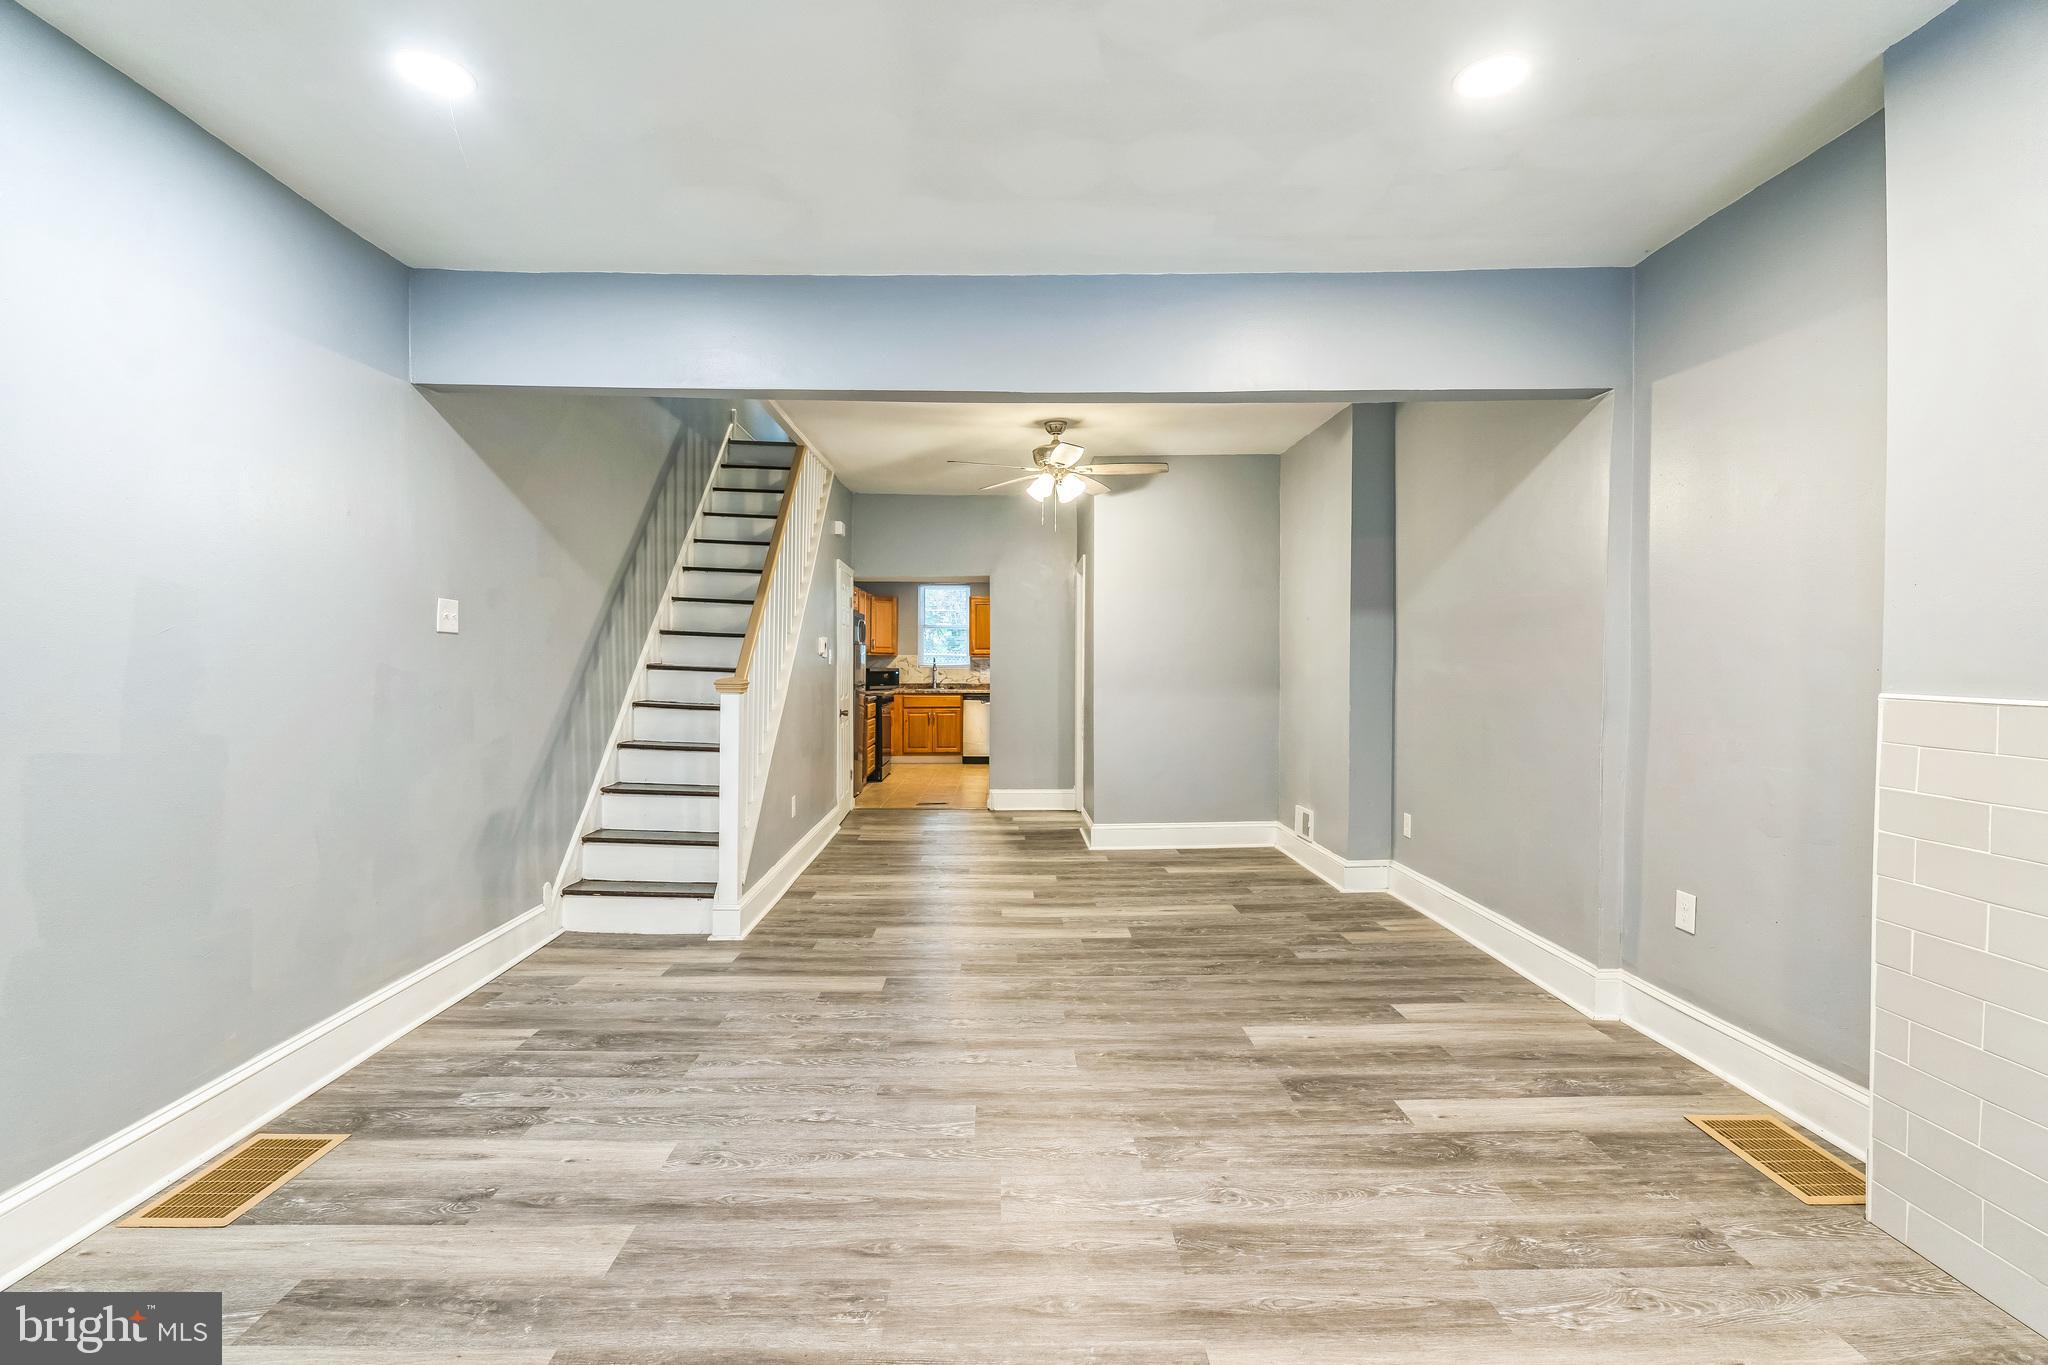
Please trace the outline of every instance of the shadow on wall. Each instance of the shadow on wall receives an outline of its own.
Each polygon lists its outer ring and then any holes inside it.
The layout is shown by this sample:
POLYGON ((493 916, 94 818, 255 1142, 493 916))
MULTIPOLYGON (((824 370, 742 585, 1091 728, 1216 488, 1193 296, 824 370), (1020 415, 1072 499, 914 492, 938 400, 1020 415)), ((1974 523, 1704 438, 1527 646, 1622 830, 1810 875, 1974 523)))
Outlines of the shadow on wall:
MULTIPOLYGON (((714 399, 660 399, 649 404, 674 422, 667 453, 585 642, 519 806, 497 813, 479 843, 478 883, 491 903, 532 903, 542 884, 554 880, 601 763, 647 636, 664 599, 670 575, 711 475, 735 403, 714 399), (506 860, 495 851, 510 847, 515 856, 506 860)), ((579 514, 590 502, 572 495, 590 472, 572 460, 556 460, 549 442, 534 440, 532 429, 487 403, 466 410, 463 394, 431 395, 436 407, 574 559, 589 568, 618 542, 602 525, 579 514)), ((741 426, 759 439, 779 439, 786 434, 760 405, 744 400, 737 405, 741 426)))

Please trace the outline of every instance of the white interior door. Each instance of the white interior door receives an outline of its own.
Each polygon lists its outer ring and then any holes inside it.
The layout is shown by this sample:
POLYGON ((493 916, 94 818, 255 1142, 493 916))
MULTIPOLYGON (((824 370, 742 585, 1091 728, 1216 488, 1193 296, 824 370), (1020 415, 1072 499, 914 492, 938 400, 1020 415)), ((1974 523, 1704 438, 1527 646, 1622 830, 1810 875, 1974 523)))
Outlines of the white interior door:
POLYGON ((1088 622, 1087 557, 1083 555, 1077 559, 1075 578, 1075 624, 1074 720, 1073 803, 1076 810, 1086 810, 1085 768, 1087 752, 1087 711, 1086 707, 1089 627, 1088 622))
POLYGON ((852 599, 855 575, 849 565, 840 560, 836 565, 836 592, 835 605, 837 698, 836 703, 838 714, 837 738, 838 802, 843 807, 852 801, 854 793, 854 726, 856 718, 852 714, 855 682, 854 635, 852 599))

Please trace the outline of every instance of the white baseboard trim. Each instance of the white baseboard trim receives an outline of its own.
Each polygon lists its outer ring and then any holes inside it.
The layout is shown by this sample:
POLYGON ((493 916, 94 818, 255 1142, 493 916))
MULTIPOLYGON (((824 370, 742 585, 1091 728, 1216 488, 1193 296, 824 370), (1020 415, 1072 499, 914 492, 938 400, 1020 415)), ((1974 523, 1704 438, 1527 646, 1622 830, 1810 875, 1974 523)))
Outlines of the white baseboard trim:
POLYGON ((542 904, 386 986, 73 1157, 0 1196, 0 1287, 14 1282, 256 1130, 269 1120, 540 948, 560 933, 557 911, 542 904))
POLYGON ((1860 1159, 1867 1157, 1872 1109, 1868 1089, 1798 1056, 1631 973, 1622 972, 1621 1019, 1639 1031, 1684 1056, 1860 1159))
POLYGON ((795 881, 835 836, 854 804, 850 798, 835 805, 765 873, 743 892, 737 907, 712 907, 710 937, 715 941, 743 940, 777 903, 795 881))
POLYGON ((1303 838, 1288 826, 1275 822, 1275 845, 1280 851, 1339 891, 1350 893, 1386 892, 1389 888, 1391 863, 1387 859, 1367 860, 1346 859, 1316 842, 1303 838))
POLYGON ((1868 1089, 1818 1066, 1621 968, 1602 968, 1398 862, 1391 869, 1392 894, 1591 1018, 1620 1020, 1857 1157, 1867 1153, 1871 1107, 1868 1089))
POLYGON ((1078 808, 1075 789, 992 789, 988 792, 987 809, 994 811, 1072 811, 1078 808))
POLYGON ((1113 824, 1090 822, 1085 831, 1090 848, 1112 850, 1172 850, 1179 849, 1272 847, 1278 825, 1270 821, 1240 822, 1125 823, 1113 824))
POLYGON ((1393 895, 1581 1012, 1593 1017, 1614 1018, 1614 1013, 1601 1014, 1600 970, 1587 960, 1517 924, 1502 915, 1408 867, 1395 862, 1390 869, 1390 889, 1393 895))
POLYGON ((1118 850, 1162 850, 1273 847, 1338 890, 1347 893, 1385 892, 1389 886, 1390 863, 1386 860, 1347 860, 1321 845, 1300 837, 1289 827, 1276 821, 1099 824, 1084 815, 1082 835, 1091 849, 1118 850))

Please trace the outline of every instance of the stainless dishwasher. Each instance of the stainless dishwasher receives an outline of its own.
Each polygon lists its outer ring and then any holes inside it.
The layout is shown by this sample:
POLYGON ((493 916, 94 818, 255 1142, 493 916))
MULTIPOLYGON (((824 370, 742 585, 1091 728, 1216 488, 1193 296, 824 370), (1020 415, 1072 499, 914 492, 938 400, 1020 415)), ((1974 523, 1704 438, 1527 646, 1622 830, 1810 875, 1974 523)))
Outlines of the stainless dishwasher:
POLYGON ((990 702, 988 694, 964 694, 962 701, 962 762, 985 764, 989 762, 989 710, 990 702))

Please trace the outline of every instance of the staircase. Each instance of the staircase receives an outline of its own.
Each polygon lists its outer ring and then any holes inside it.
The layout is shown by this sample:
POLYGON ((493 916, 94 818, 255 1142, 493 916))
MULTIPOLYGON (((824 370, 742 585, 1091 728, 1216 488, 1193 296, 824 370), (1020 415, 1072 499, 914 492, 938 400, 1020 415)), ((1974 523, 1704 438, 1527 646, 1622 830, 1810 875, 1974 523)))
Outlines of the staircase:
MULTIPOLYGON (((688 934, 710 933, 721 874, 734 875, 732 850, 721 863, 721 699, 715 683, 731 676, 747 654, 749 628, 759 633, 764 580, 775 575, 778 537, 783 535, 802 453, 794 443, 728 438, 669 586, 670 595, 640 667, 577 846, 566 861, 561 903, 564 926, 589 931, 688 934)), ((798 576, 794 553, 780 575, 785 581, 798 576)), ((742 796, 723 792, 728 805, 742 796)))

